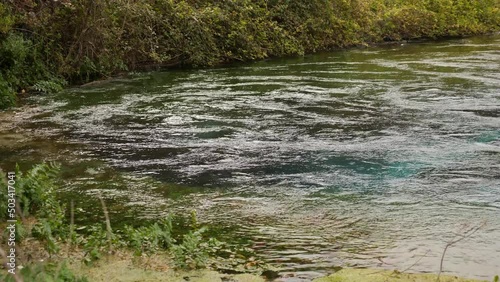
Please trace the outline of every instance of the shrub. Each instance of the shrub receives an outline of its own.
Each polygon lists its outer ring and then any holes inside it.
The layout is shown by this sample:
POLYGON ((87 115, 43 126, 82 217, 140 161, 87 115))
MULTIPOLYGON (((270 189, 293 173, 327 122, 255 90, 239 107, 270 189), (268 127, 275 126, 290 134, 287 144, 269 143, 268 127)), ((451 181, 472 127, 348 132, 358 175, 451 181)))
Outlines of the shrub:
MULTIPOLYGON (((418 0, 410 1, 394 0, 285 0, 238 0, 226 1, 204 0, 148 0, 134 1, 122 0, 108 1, 100 0, 48 1, 23 0, 19 1, 8 1, 0 6, 0 73, 13 91, 30 88, 40 92, 53 92, 61 89, 61 83, 53 83, 62 77, 73 83, 83 83, 126 70, 134 70, 142 68, 180 66, 212 66, 226 62, 255 60, 276 56, 294 55, 371 42, 429 37, 458 36, 500 30, 500 8, 497 0, 418 0)), ((0 86, 0 105, 11 105, 12 91, 5 91, 5 86, 0 86)))
POLYGON ((8 108, 15 105, 16 101, 16 94, 9 85, 3 78, 1 74, 0 75, 0 110, 8 108))
POLYGON ((210 254, 210 249, 211 245, 215 244, 219 241, 213 239, 209 241, 205 241, 202 235, 207 230, 203 228, 198 230, 189 232, 189 233, 184 235, 182 239, 182 243, 177 245, 172 245, 172 252, 174 256, 174 263, 177 268, 188 269, 194 269, 205 268, 209 262, 210 254))
POLYGON ((49 80, 44 80, 36 82, 32 87, 35 91, 43 93, 56 93, 62 91, 64 86, 67 84, 65 80, 59 79, 53 79, 49 80))
MULTIPOLYGON (((25 173, 22 173, 19 166, 16 166, 15 176, 15 184, 16 208, 22 217, 32 216, 36 216, 37 220, 31 231, 31 235, 45 243, 45 247, 50 254, 54 254, 58 251, 57 240, 66 237, 68 231, 64 219, 64 207, 58 201, 56 197, 56 191, 58 187, 56 183, 59 171, 59 165, 53 163, 51 164, 41 164, 33 166, 33 168, 25 173)), ((7 182, 5 179, 0 182, 0 219, 7 219, 7 207, 9 195, 7 182)), ((27 236, 28 230, 24 230, 20 224, 18 238, 20 240, 27 236)))
POLYGON ((11 29, 14 24, 14 18, 9 8, 5 4, 1 3, 0 4, 0 36, 3 34, 7 34, 11 29))
POLYGON ((134 228, 130 226, 125 226, 123 239, 127 244, 130 247, 135 251, 135 254, 139 256, 145 253, 149 254, 161 249, 165 250, 171 247, 175 241, 172 237, 172 217, 169 216, 149 226, 143 226, 138 228, 134 228))
MULTIPOLYGON (((58 264, 51 263, 47 264, 34 264, 28 265, 22 268, 19 273, 23 280, 23 281, 28 282, 46 281, 47 282, 88 282, 88 279, 84 277, 80 277, 76 275, 69 269, 65 263, 58 264)), ((14 276, 7 274, 4 275, 0 272, 0 281, 11 282, 17 281, 14 276)))

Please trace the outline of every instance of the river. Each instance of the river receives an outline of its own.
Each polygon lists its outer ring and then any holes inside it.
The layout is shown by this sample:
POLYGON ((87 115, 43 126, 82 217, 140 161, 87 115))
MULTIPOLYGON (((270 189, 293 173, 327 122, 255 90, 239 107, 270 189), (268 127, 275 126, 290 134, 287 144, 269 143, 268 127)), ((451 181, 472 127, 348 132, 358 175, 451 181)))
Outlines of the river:
POLYGON ((437 272, 444 247, 455 235, 484 222, 485 226, 472 236, 448 249, 444 262, 444 272, 466 277, 491 279, 500 269, 500 35, 440 41, 390 45, 337 51, 296 58, 278 59, 211 69, 137 73, 88 86, 71 88, 61 93, 27 98, 23 107, 8 113, 17 123, 4 119, 4 143, 0 142, 1 165, 10 166, 15 162, 27 165, 45 160, 56 160, 65 164, 66 193, 78 198, 82 217, 91 217, 98 205, 92 205, 96 190, 102 190, 115 216, 130 220, 157 218, 167 213, 196 209, 201 221, 216 226, 227 240, 248 240, 261 257, 295 275, 294 281, 303 281, 330 272, 333 266, 377 267, 403 270, 411 266, 408 272, 437 272))

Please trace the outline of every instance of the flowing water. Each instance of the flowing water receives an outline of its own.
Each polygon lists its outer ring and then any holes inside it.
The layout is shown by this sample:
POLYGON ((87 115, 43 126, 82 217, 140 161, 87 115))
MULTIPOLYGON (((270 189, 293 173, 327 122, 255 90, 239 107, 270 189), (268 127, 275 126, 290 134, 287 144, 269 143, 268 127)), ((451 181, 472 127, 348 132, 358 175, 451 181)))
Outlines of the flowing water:
POLYGON ((39 138, 21 146, 0 148, 4 164, 56 159, 74 165, 68 172, 68 193, 77 193, 82 201, 94 198, 95 189, 102 189, 110 200, 116 213, 133 217, 157 218, 170 211, 196 209, 201 219, 219 227, 229 240, 250 240, 255 250, 269 262, 281 266, 284 272, 295 272, 294 281, 306 280, 331 270, 335 266, 382 267, 421 272, 437 272, 444 247, 455 235, 486 221, 485 226, 472 236, 450 248, 444 260, 444 271, 463 276, 489 279, 500 270, 500 40, 499 35, 448 41, 398 45, 340 51, 290 59, 282 59, 214 69, 173 71, 136 74, 95 85, 71 89, 61 94, 33 98, 39 106, 11 135, 28 131, 39 138))

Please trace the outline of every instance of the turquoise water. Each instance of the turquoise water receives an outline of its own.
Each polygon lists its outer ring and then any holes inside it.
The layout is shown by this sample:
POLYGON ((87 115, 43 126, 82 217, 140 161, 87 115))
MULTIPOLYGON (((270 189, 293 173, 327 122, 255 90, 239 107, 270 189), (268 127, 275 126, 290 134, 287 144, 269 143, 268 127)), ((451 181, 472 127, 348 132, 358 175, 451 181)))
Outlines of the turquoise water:
POLYGON ((284 272, 296 273, 296 281, 306 280, 329 271, 335 266, 379 267, 404 269, 425 255, 411 270, 417 272, 437 272, 442 251, 447 242, 470 225, 484 221, 488 224, 472 237, 449 249, 444 264, 445 272, 469 277, 490 278, 500 270, 500 42, 498 35, 427 43, 396 45, 332 52, 292 59, 280 59, 214 69, 169 71, 135 74, 86 87, 77 87, 60 94, 33 98, 28 104, 42 104, 15 130, 29 133, 36 140, 21 147, 0 147, 5 164, 56 159, 69 165, 67 193, 79 195, 84 210, 91 211, 96 189, 104 190, 116 215, 131 218, 156 218, 168 212, 196 209, 202 221, 218 226, 227 240, 246 240, 269 262, 281 266, 284 272))

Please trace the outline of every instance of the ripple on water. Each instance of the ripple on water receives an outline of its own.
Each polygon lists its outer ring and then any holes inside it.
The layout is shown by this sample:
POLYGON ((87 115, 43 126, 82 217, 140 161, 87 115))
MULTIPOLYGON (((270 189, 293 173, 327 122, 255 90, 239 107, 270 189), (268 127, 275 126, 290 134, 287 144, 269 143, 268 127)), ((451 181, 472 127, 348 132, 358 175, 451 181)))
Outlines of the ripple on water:
MULTIPOLYGON (((500 41, 498 36, 487 39, 418 44, 336 52, 293 59, 275 60, 237 67, 144 74, 99 85, 73 89, 63 94, 43 97, 46 114, 33 119, 31 125, 61 129, 62 136, 70 142, 88 145, 79 154, 96 156, 117 168, 139 175, 148 175, 163 183, 151 191, 151 198, 158 198, 146 210, 152 214, 163 214, 166 210, 197 209, 202 219, 223 226, 237 226, 236 230, 227 237, 248 238, 259 254, 291 271, 310 277, 338 265, 389 267, 378 258, 402 270, 424 256, 412 269, 416 271, 437 271, 443 247, 453 234, 462 230, 461 224, 487 220, 488 226, 463 243, 450 249, 445 262, 446 271, 465 276, 489 278, 500 268, 500 171, 499 98, 500 41)), ((152 199, 133 196, 130 205, 140 205, 152 199)), ((115 193, 136 195, 126 189, 115 193)))

